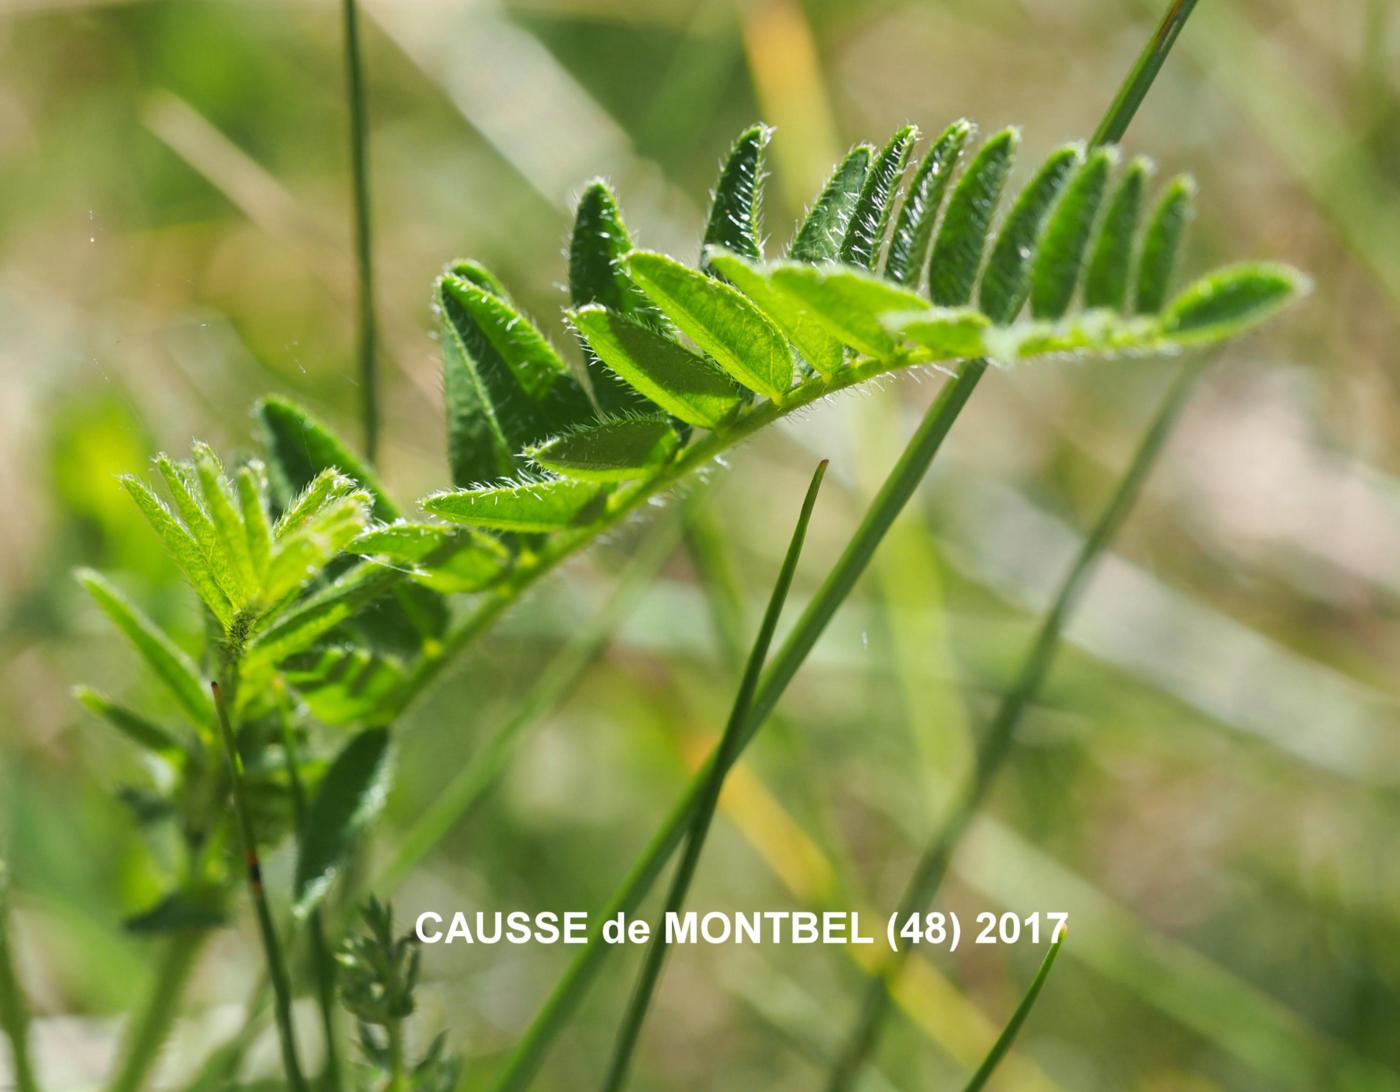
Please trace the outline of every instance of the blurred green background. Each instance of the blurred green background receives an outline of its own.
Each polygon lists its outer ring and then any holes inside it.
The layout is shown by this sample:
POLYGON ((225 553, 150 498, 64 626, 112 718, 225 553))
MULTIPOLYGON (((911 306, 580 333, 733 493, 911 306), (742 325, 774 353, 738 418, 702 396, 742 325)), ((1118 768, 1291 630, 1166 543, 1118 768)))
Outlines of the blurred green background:
MULTIPOLYGON (((1308 269, 1317 291, 1264 334, 1230 347, 1209 373, 1079 615, 1006 775, 956 861, 944 908, 1071 911, 1072 938, 1000 1084, 1003 1089, 1400 1089, 1400 681, 1400 425, 1395 348, 1400 303, 1400 32, 1388 1, 1204 0, 1129 133, 1128 147, 1202 184, 1189 266, 1260 255, 1308 269)), ((69 576, 79 563, 106 569, 157 618, 194 640, 199 622, 189 595, 113 478, 200 436, 230 455, 251 446, 251 400, 277 391, 356 432, 347 150, 338 4, 0 0, 0 827, 15 879, 19 959, 36 1008, 39 1057, 54 1089, 94 1087, 153 956, 120 922, 158 892, 155 864, 116 791, 147 776, 134 752, 70 700, 76 681, 160 700, 69 576)), ((455 255, 486 261, 562 347, 574 348, 558 320, 571 199, 594 174, 611 178, 641 243, 691 258, 719 158, 739 128, 759 117, 776 125, 766 229, 778 245, 840 151, 911 120, 934 133, 953 117, 1023 126, 1027 164, 1064 139, 1088 136, 1160 13, 1148 0, 504 0, 371 0, 364 6, 385 411, 383 475, 405 500, 446 483, 440 376, 428 305, 430 279, 455 255)), ((1027 367, 986 381, 943 457, 734 782, 691 901, 701 908, 861 907, 887 913, 1042 609, 1178 364, 1132 361, 1027 367)), ((503 781, 394 895, 405 925, 421 908, 594 909, 619 880, 722 723, 738 675, 722 633, 747 641, 816 457, 834 460, 796 592, 811 592, 937 387, 927 375, 846 397, 735 452, 695 509, 743 606, 736 616, 710 610, 717 559, 680 548, 577 691, 532 732, 503 781)), ((679 949, 644 1036, 637 1089, 811 1089, 851 1017, 864 974, 841 948, 679 949)), ((381 856, 451 774, 511 717, 559 646, 608 595, 636 544, 681 517, 672 504, 537 590, 402 726, 400 777, 374 851, 381 856)), ((1016 1002, 1041 953, 965 945, 914 966, 870 1088, 956 1087, 1016 1002)), ((431 949, 417 1032, 446 1028, 476 1080, 508 1049, 565 963, 566 949, 431 949)), ((165 1073, 176 1079, 213 1037, 235 1026, 260 961, 251 929, 223 930, 206 952, 165 1073)), ((540 1079, 542 1089, 597 1080, 635 966, 616 957, 540 1079)), ((286 853, 271 861, 271 888, 285 890, 286 853)))

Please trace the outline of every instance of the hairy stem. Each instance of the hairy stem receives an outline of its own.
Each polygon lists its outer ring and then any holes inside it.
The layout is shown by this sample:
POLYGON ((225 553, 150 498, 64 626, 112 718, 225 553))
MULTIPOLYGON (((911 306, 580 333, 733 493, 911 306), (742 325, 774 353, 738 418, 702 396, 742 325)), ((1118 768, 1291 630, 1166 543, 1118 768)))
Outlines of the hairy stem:
POLYGON ((661 973, 668 948, 664 926, 668 916, 682 909, 698 865, 726 777, 742 746, 741 739, 766 658, 795 572, 828 462, 823 459, 814 474, 752 650, 749 654, 731 713, 698 798, 687 841, 664 906, 655 925, 652 940, 618 1035, 614 1055, 604 1085, 605 1092, 619 1092, 625 1085, 630 1062, 661 973))
MULTIPOLYGON (((945 823, 923 853, 909 881, 898 911, 901 919, 923 910, 935 897, 956 848, 1005 761, 1024 712, 1039 689, 1052 664, 1066 624, 1099 558, 1126 518, 1196 382, 1204 365, 1191 363, 1179 372, 1109 501, 1080 548, 1013 681, 1002 700, 979 749, 974 770, 945 823)), ((876 1041, 891 1004, 891 986, 910 950, 905 948, 892 955, 869 985, 853 1030, 826 1086, 830 1092, 848 1090, 876 1041)))
MULTIPOLYGON (((321 1082, 324 1087, 335 1090, 341 1088, 341 1066, 335 1002, 335 964, 327 939, 322 908, 318 903, 309 916, 308 930, 317 989, 317 998, 322 1022, 325 1056, 321 1082)), ((300 760, 290 715, 280 701, 279 716, 285 760, 287 764, 298 845, 305 836, 307 803, 300 772, 300 760)))
POLYGON ((372 241, 368 165, 368 140, 366 100, 360 44, 357 0, 342 0, 344 52, 349 113, 353 196, 353 217, 357 291, 357 351, 364 447, 367 459, 372 465, 377 459, 379 430, 378 383, 376 359, 376 327, 373 288, 372 241))
MULTIPOLYGON (((285 1073, 292 1092, 308 1092, 299 1059, 292 1017, 291 986, 284 954, 276 931, 263 884, 254 826, 246 791, 244 766, 230 720, 228 704, 218 682, 211 684, 221 735, 229 765, 232 794, 245 857, 249 890, 254 904, 270 980, 274 991, 274 1008, 285 1073)), ((238 669, 237 656, 230 656, 226 668, 226 677, 232 692, 238 669)))
MULTIPOLYGON (((947 383, 915 432, 843 552, 781 647, 764 675, 739 738, 740 753, 769 714, 868 565, 878 545, 913 494, 988 366, 983 360, 965 362, 955 379, 947 383)), ((602 944, 596 928, 583 950, 574 958, 490 1087, 496 1092, 517 1092, 527 1086, 543 1062, 554 1039, 572 1015, 613 946, 602 944)), ((619 913, 631 913, 650 889, 688 827, 716 760, 713 755, 692 781, 596 921, 602 922, 619 913)))
POLYGON ((166 941, 164 954, 159 960, 146 1005, 139 1016, 129 1025, 119 1067, 109 1086, 110 1092, 138 1092, 145 1084, 174 1023, 182 997, 206 934, 201 932, 182 932, 172 936, 166 941))

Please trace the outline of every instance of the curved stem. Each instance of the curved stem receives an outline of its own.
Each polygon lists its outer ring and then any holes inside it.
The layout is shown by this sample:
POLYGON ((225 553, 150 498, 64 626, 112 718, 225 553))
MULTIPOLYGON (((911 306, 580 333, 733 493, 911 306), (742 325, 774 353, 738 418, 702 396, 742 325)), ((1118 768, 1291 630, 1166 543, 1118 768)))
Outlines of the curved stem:
MULTIPOLYGON (((1098 560, 1127 516, 1205 364, 1186 365, 1176 377, 1111 498, 1083 543, 1038 631, 1014 681, 1005 694, 979 750, 974 771, 944 825, 925 850, 911 876, 897 913, 901 920, 926 908, 936 895, 956 849, 1006 759, 1023 714, 1048 674, 1067 622, 1098 560)), ((869 1053, 873 1050, 890 1007, 891 985, 911 950, 906 947, 893 954, 870 982, 852 1033, 830 1076, 827 1092, 843 1092, 850 1087, 869 1053)))
MULTIPOLYGON (((988 366, 984 360, 971 360, 944 387, 909 442, 843 552, 774 657, 761 682, 737 743, 740 754, 775 706, 842 603, 866 569, 878 545, 913 494, 988 366)), ((527 1086, 543 1062, 556 1035, 570 1018, 613 946, 602 943, 598 928, 593 931, 587 944, 572 961, 491 1085, 492 1092, 519 1092, 527 1086)), ((695 776, 608 904, 594 920, 600 923, 620 913, 631 913, 650 890, 689 825, 716 760, 713 755, 695 776)))
POLYGON ((174 1022, 184 992, 206 934, 201 932, 182 932, 171 937, 159 962, 146 1005, 137 1019, 129 1026, 120 1066, 109 1086, 110 1092, 136 1092, 143 1088, 174 1022))
MULTIPOLYGON (((264 888, 251 810, 247 797, 243 761, 236 742, 223 690, 217 682, 211 684, 221 735, 229 764, 232 793, 246 861, 248 885, 254 905, 274 996, 274 1006, 285 1073, 292 1092, 309 1092, 299 1061, 291 1010, 291 987, 285 959, 272 917, 264 888)), ((237 655, 230 655, 225 671, 231 692, 236 682, 238 666, 237 655)))

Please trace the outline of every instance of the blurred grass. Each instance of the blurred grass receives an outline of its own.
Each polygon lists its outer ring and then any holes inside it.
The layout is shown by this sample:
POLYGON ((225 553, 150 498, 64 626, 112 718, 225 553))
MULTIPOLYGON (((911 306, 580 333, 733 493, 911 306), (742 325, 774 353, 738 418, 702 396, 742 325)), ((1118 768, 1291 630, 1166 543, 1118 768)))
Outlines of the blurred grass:
MULTIPOLYGON (((1320 286, 1310 305, 1270 333, 1233 348, 1207 383, 1077 622, 993 806, 960 857, 948 901, 961 910, 1071 908, 1076 936, 1013 1057, 1059 1087, 1081 1089, 1393 1087, 1400 1064, 1400 863, 1388 849, 1395 823, 1400 498, 1394 345, 1400 301, 1395 20, 1382 2, 1333 9, 1294 0, 1219 0, 1202 6, 1138 122, 1130 146, 1201 179, 1195 259, 1262 253, 1308 268, 1320 286)), ((114 569, 155 616, 191 638, 199 619, 111 479, 197 434, 229 450, 249 447, 248 405, 266 389, 294 395, 354 432, 353 287, 337 5, 11 0, 0 12, 0 496, 0 695, 10 728, 0 738, 0 849, 13 865, 19 966, 37 1008, 39 1058, 63 1088, 96 1071, 149 953, 119 923, 154 893, 162 862, 143 847, 113 791, 144 775, 134 756, 67 699, 79 675, 120 694, 145 687, 67 578, 77 562, 114 569)), ((837 150, 912 119, 930 130, 955 115, 1024 125, 1028 159, 1092 125, 1157 5, 1018 2, 520 0, 498 4, 365 3, 384 373, 384 473, 403 498, 443 483, 440 385, 426 308, 431 275, 459 253, 487 261, 556 338, 570 197, 591 174, 612 176, 642 242, 691 256, 718 157, 739 127, 761 116, 778 125, 768 231, 777 243, 837 150)), ((1156 364, 1037 368, 991 378, 926 490, 784 704, 784 724, 755 749, 694 897, 695 905, 800 906, 833 885, 841 900, 886 909, 976 730, 1004 687, 1051 582, 1130 451, 1167 377, 1156 364)), ((720 723, 735 671, 708 619, 702 570, 676 558, 575 694, 526 738, 502 785, 409 879, 399 905, 598 905, 686 775, 676 757, 720 723)), ((836 951, 682 952, 638 1066, 647 1088, 809 1087, 860 978, 836 951)), ((706 501, 748 620, 783 539, 764 498, 801 480, 813 451, 833 458, 832 481, 793 600, 810 593, 934 385, 911 380, 833 405, 738 452, 706 501)), ((414 715, 382 846, 391 847, 453 773, 506 723, 542 667, 610 588, 634 540, 629 534, 545 586, 414 715)), ((944 1018, 894 1027, 881 1070, 895 1088, 955 1081, 1033 972, 1037 952, 966 950, 922 967, 944 1018)), ((563 963, 558 951, 437 952, 426 967, 453 1040, 485 1064, 510 1044, 563 963)), ((599 1067, 634 968, 620 959, 540 1084, 561 1088, 599 1067)), ((233 1002, 249 987, 253 933, 223 933, 198 972, 197 1005, 233 1002)))

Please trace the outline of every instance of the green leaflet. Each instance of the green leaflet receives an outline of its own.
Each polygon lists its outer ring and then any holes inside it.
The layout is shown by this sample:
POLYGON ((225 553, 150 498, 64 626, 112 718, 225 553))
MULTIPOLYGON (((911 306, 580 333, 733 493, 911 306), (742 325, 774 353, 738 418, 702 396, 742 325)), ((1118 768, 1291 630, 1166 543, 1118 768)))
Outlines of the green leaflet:
POLYGON ((898 332, 925 351, 919 358, 934 361, 964 359, 988 355, 986 335, 992 323, 987 316, 970 308, 939 308, 935 307, 913 312, 892 313, 886 316, 887 327, 898 332))
POLYGON ((443 594, 478 591, 492 584, 510 569, 511 553, 496 539, 473 530, 436 525, 400 522, 366 531, 351 544, 351 549, 364 555, 377 557, 404 570, 410 578, 443 594))
POLYGON ((196 543, 203 560, 203 568, 209 579, 214 582, 232 604, 238 605, 242 598, 240 586, 221 546, 212 520, 200 501, 192 467, 175 463, 164 452, 155 458, 155 465, 165 482, 178 516, 196 543))
POLYGON ((139 935, 181 933, 210 930, 222 927, 228 922, 222 903, 222 893, 213 888, 191 890, 178 890, 164 897, 153 906, 124 920, 123 925, 129 931, 139 935))
MULTIPOLYGON (((586 187, 579 202, 569 248, 569 287, 572 304, 576 309, 595 303, 662 330, 668 324, 637 285, 627 275, 621 261, 633 248, 633 242, 623 221, 614 196, 605 181, 595 180, 586 187)), ((586 342, 582 342, 587 372, 595 399, 604 414, 647 408, 653 405, 635 389, 623 383, 599 361, 586 342)))
POLYGON ((1060 191, 1065 180, 1081 159, 1082 151, 1076 144, 1058 148, 1050 155, 1013 205, 994 246, 980 285, 978 301, 981 310, 999 325, 1014 321, 1030 290, 1030 263, 1040 237, 1042 223, 1060 191))
POLYGON ((929 267, 929 294, 934 303, 943 306, 962 306, 971 300, 981 261, 986 238, 1019 142, 1019 135, 1015 129, 1004 129, 990 138, 972 161, 953 190, 943 222, 933 246, 929 267))
POLYGON ((320 902, 345 863, 361 833, 380 813, 387 797, 392 769, 392 754, 388 731, 374 727, 354 737, 331 764, 308 808, 305 825, 298 840, 299 849, 294 878, 294 912, 304 919, 320 902))
POLYGON ((526 454, 543 468, 576 479, 609 482, 649 477, 672 458, 680 446, 679 435, 664 418, 637 418, 612 420, 576 429, 526 450, 526 454))
POLYGON ((724 372, 712 365, 709 361, 647 327, 601 307, 590 307, 571 313, 571 320, 601 360, 614 372, 670 414, 691 425, 712 429, 727 423, 743 405, 739 387, 724 372))
POLYGON ((835 169, 803 221, 788 250, 788 256, 793 260, 807 262, 827 262, 837 258, 861 193, 874 149, 869 145, 859 145, 853 149, 835 169))
POLYGON ((245 656, 245 669, 250 670, 261 665, 273 665, 312 646, 326 634, 348 620, 355 617, 393 586, 401 578, 395 570, 367 563, 354 566, 330 584, 301 600, 255 635, 245 656))
POLYGON ((184 749, 179 740, 166 729, 116 702, 107 696, 89 687, 79 686, 72 691, 75 699, 91 712, 109 722, 116 730, 141 747, 168 760, 175 761, 183 755, 184 749))
POLYGON ((704 248, 719 246, 749 258, 760 259, 762 255, 760 208, 764 153, 773 133, 770 127, 758 124, 742 133, 726 158, 713 198, 702 247, 701 269, 709 272, 704 248))
POLYGON ((1127 318, 1104 311, 1093 311, 1070 315, 1058 320, 1023 321, 1011 326, 991 329, 986 334, 986 355, 1004 365, 1039 357, 1066 357, 1134 355, 1169 350, 1175 347, 1163 338, 1160 324, 1152 319, 1127 318))
POLYGON ((404 669, 395 659, 353 646, 334 646, 312 650, 283 664, 282 672, 287 681, 297 692, 315 718, 328 725, 340 726, 374 721, 404 677, 404 669))
POLYGON ((777 402, 792 384, 793 360, 786 341, 773 323, 738 290, 658 253, 637 251, 627 257, 626 266, 632 277, 682 332, 744 386, 777 402))
POLYGON ((1135 311, 1144 314, 1152 314, 1161 310, 1167 300, 1184 233, 1193 211, 1195 184, 1188 176, 1174 178, 1166 188, 1150 220, 1143 239, 1138 268, 1135 297, 1135 311))
POLYGON ((876 158, 865 180, 840 249, 839 261, 868 270, 873 268, 886 234, 896 191, 906 169, 919 132, 916 126, 908 125, 898 130, 876 158))
POLYGON ((601 514, 606 497, 601 485, 594 483, 558 478, 499 486, 487 486, 430 495, 419 502, 425 510, 453 522, 508 531, 529 532, 553 532, 587 524, 601 514))
POLYGON ((516 452, 533 437, 592 417, 592 408, 567 366, 535 326, 505 299, 473 281, 449 275, 439 278, 436 296, 442 322, 445 380, 449 418, 449 449, 454 481, 460 484, 510 473, 517 468, 516 452))
POLYGON ((1273 263, 1243 263, 1222 269, 1196 281, 1176 297, 1161 316, 1162 330, 1176 343, 1184 345, 1206 344, 1232 337, 1261 322, 1297 296, 1309 290, 1309 280, 1291 268, 1273 263))
POLYGON ((239 601, 246 602, 255 597, 258 585, 255 578, 246 533, 241 514, 236 507, 221 463, 207 444, 196 442, 193 446, 194 466, 206 509, 209 513, 222 563, 227 567, 237 587, 239 601))
POLYGON ((210 575, 205 554, 189 531, 177 521, 165 504, 140 480, 130 475, 123 475, 119 480, 158 535, 173 560, 219 623, 226 628, 232 623, 235 611, 226 594, 210 575))
POLYGON ((891 357, 898 349, 898 342, 883 326, 882 315, 925 309, 926 302, 909 290, 849 267, 831 265, 813 266, 787 262, 773 265, 771 275, 774 286, 801 306, 834 337, 864 354, 882 359, 891 357))
POLYGON ((264 465, 255 459, 238 470, 237 485, 240 514, 244 527, 248 553, 257 584, 264 579, 273 549, 272 528, 266 502, 269 486, 264 465))
POLYGON ((706 253, 709 265, 753 301, 780 329, 814 369, 824 375, 831 375, 845 362, 844 347, 805 309, 774 287, 770 277, 764 270, 731 253, 710 249, 706 253))
POLYGON ((275 552, 270 562, 261 595, 261 603, 270 606, 276 604, 321 573, 367 525, 370 495, 363 491, 355 491, 332 499, 290 533, 278 536, 275 552))
POLYGON ((930 149, 918 167, 909 186, 891 238, 885 265, 885 277, 906 286, 917 281, 930 245, 936 220, 952 173, 975 127, 965 119, 959 119, 948 127, 930 149))
POLYGON ((1046 226, 1034 258, 1032 270, 1031 311, 1036 318, 1057 319, 1066 313, 1074 296, 1086 248, 1116 155, 1115 149, 1106 147, 1095 150, 1086 160, 1065 189, 1046 226))
POLYGON ((155 674, 164 682, 199 729, 204 730, 213 724, 214 710, 210 695, 195 665, 185 653, 177 647, 163 631, 100 574, 90 569, 80 569, 76 577, 109 618, 128 639, 155 674))
POLYGON ((508 303, 512 303, 512 298, 503 283, 492 272, 479 262, 471 259, 456 259, 447 266, 445 274, 463 280, 508 303))
POLYGON ((397 508, 389 498, 374 474, 325 424, 302 407, 284 398, 268 396, 255 405, 254 414, 268 452, 272 479, 282 506, 327 468, 333 468, 357 483, 373 496, 373 517, 390 521, 398 515, 397 508))
POLYGON ((1151 170, 1149 161, 1139 157, 1131 162, 1121 178, 1101 224, 1088 265, 1085 282, 1084 303, 1087 308, 1106 308, 1119 312, 1125 311, 1131 281, 1134 244, 1146 182, 1151 170))

